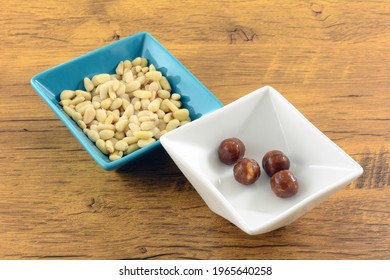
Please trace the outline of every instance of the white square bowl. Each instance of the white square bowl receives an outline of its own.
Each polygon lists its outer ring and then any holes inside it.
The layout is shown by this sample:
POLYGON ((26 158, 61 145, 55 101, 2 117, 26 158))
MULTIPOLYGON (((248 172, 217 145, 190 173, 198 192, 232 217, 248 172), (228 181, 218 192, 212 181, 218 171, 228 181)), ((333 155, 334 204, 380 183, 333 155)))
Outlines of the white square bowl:
POLYGON ((312 124, 278 92, 270 86, 259 89, 235 101, 230 104, 161 137, 161 143, 173 160, 197 191, 212 211, 227 219, 248 234, 259 234, 271 231, 289 224, 361 175, 363 168, 312 124), (261 165, 263 155, 270 150, 281 150, 288 156, 291 162, 290 170, 295 174, 299 183, 299 192, 290 198, 279 198, 270 189, 270 179, 262 169, 260 179, 252 185, 246 186, 236 182, 233 176, 233 167, 220 162, 217 152, 220 143, 224 138, 236 137, 242 140, 246 147, 245 157, 252 157, 261 165))

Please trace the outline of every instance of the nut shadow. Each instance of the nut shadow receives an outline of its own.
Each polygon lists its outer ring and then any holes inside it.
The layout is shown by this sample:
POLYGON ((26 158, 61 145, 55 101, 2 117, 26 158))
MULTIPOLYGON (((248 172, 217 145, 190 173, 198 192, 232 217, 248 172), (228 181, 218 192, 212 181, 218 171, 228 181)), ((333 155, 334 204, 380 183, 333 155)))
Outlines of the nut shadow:
POLYGON ((134 187, 141 190, 154 191, 172 189, 172 191, 179 189, 183 185, 183 181, 188 181, 166 152, 160 145, 147 154, 123 166, 119 169, 115 171, 129 187, 134 188, 134 187))

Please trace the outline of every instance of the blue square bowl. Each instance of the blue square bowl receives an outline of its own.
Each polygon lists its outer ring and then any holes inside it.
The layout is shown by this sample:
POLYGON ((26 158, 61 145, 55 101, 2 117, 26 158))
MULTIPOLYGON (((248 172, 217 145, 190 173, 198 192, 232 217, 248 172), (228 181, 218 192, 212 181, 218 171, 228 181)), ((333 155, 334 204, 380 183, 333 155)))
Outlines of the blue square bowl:
POLYGON ((101 73, 115 73, 115 68, 120 61, 128 59, 133 59, 139 56, 147 58, 149 62, 155 65, 157 69, 163 73, 170 83, 173 91, 182 94, 183 107, 189 109, 191 119, 195 120, 208 113, 224 106, 209 90, 164 47, 153 37, 149 33, 143 32, 125 38, 98 49, 42 72, 31 78, 31 85, 60 119, 97 163, 105 170, 115 170, 120 168, 143 155, 152 151, 161 145, 159 140, 116 161, 110 161, 83 132, 78 126, 64 111, 62 107, 59 103, 59 96, 62 90, 69 89, 83 89, 83 78, 92 76, 101 73))

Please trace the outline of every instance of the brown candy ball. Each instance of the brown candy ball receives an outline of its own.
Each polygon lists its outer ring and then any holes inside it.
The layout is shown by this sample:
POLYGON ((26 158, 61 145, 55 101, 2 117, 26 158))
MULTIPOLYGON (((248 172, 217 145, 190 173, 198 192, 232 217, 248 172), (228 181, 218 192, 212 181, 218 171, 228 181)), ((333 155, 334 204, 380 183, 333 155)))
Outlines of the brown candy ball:
POLYGON ((228 165, 230 165, 234 164, 245 155, 245 146, 242 141, 237 138, 229 138, 224 140, 220 143, 218 151, 219 159, 224 163, 228 165))
POLYGON ((259 165, 256 160, 255 160, 251 158, 243 158, 236 163, 233 169, 234 176, 237 181, 242 184, 247 185, 253 184, 259 177, 261 172, 260 166, 259 165))
POLYGON ((290 165, 290 161, 286 155, 282 152, 277 150, 273 150, 268 152, 264 155, 262 162, 262 166, 266 173, 271 177, 277 172, 283 170, 285 170, 289 169, 290 165))
POLYGON ((271 178, 271 186, 272 190, 278 197, 285 198, 295 195, 298 191, 299 186, 298 183, 297 179, 291 171, 287 170, 283 170, 274 174, 271 178))

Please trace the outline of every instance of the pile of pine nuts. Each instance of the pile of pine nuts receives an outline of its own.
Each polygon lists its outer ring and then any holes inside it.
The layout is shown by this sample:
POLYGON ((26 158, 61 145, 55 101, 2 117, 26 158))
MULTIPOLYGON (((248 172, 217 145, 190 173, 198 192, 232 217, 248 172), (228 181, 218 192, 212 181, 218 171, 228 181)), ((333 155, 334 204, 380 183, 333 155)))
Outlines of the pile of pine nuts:
POLYGON ((84 132, 90 140, 94 142, 101 152, 107 155, 113 161, 155 142, 164 134, 191 121, 188 110, 182 107, 181 94, 173 93, 169 82, 153 64, 148 65, 147 59, 143 57, 138 57, 131 61, 130 60, 120 61, 116 68, 115 74, 97 74, 90 79, 85 76, 84 81, 85 90, 63 90, 60 95, 60 103, 65 111, 78 125, 84 132))

